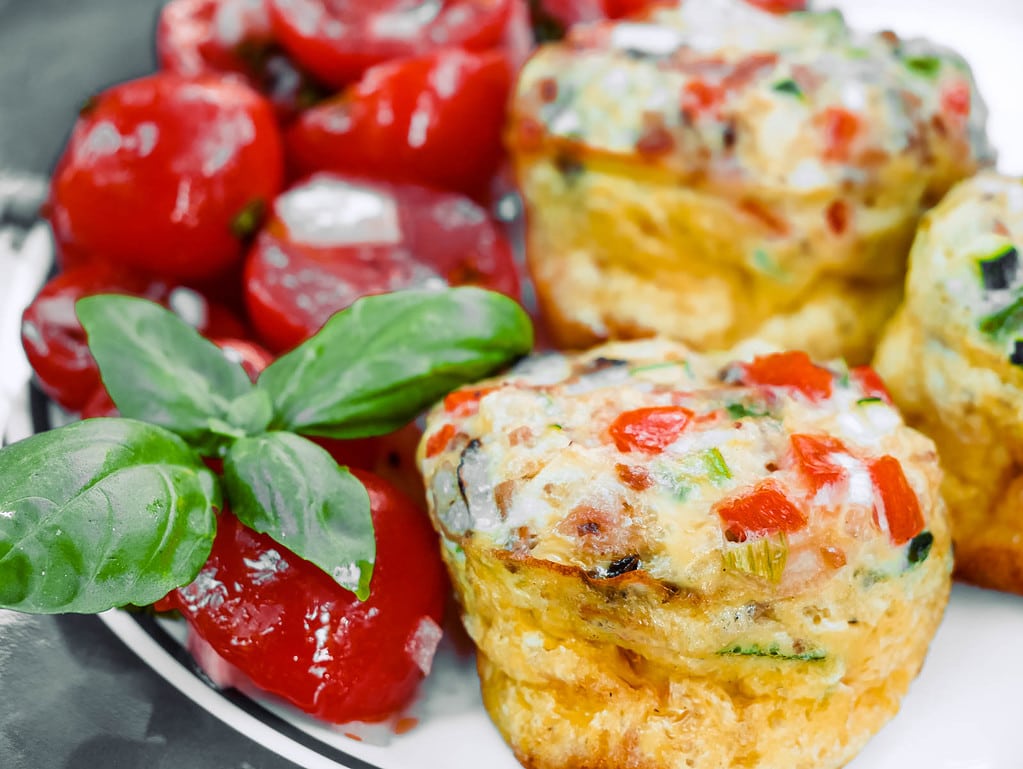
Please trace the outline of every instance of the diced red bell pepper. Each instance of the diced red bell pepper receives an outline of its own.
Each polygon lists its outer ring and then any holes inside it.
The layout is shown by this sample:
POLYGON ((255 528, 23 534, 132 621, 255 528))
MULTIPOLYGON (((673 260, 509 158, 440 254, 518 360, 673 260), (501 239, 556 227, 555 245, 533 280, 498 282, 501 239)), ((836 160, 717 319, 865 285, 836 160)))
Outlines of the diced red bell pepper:
POLYGON ((829 370, 814 364, 805 352, 793 351, 759 356, 743 367, 743 381, 748 384, 754 384, 794 388, 813 400, 824 399, 831 396, 833 385, 833 375, 829 370))
POLYGON ((829 457, 834 454, 847 454, 848 450, 839 439, 825 435, 794 434, 790 437, 794 456, 801 473, 808 482, 812 494, 816 494, 823 487, 841 481, 845 476, 846 470, 829 457))
POLYGON ((869 472, 880 501, 874 506, 874 521, 882 529, 887 528, 891 542, 896 545, 903 545, 922 531, 925 523, 918 498, 909 484, 899 461, 894 456, 886 455, 869 463, 869 472))
POLYGON ((675 441, 686 428, 694 416, 694 412, 681 406, 663 406, 642 408, 621 413, 610 426, 609 432, 619 450, 623 452, 638 451, 649 453, 658 453, 675 441))
POLYGON ((792 533, 803 529, 807 523, 807 517, 793 502, 789 500, 777 485, 769 480, 759 484, 750 492, 741 496, 727 499, 717 504, 715 509, 725 526, 726 536, 733 541, 743 542, 752 536, 768 536, 779 533, 792 533))

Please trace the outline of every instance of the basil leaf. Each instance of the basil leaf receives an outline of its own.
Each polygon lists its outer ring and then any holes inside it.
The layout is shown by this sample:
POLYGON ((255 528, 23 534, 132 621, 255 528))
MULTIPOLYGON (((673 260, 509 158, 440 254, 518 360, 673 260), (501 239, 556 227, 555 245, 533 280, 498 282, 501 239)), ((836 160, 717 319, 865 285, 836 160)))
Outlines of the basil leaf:
POLYGON ((532 328, 527 314, 516 302, 500 294, 469 286, 438 291, 402 291, 360 299, 347 309, 334 315, 316 335, 270 365, 261 375, 257 384, 272 395, 276 413, 274 426, 306 434, 348 438, 382 434, 397 429, 452 389, 491 374, 530 350, 533 341, 532 328))
POLYGON ((231 445, 224 462, 224 482, 233 512, 246 525, 269 536, 297 555, 315 564, 332 576, 341 586, 355 593, 362 600, 368 597, 375 552, 375 544, 368 492, 348 470, 339 466, 328 452, 310 441, 288 432, 274 432, 256 437, 243 438, 231 445))
POLYGON ((91 419, 31 437, 0 450, 0 606, 33 613, 77 612, 92 613, 127 604, 149 604, 193 580, 209 556, 215 531, 213 508, 221 504, 215 477, 179 437, 161 428, 127 419, 91 419))
POLYGON ((162 426, 177 433, 206 453, 214 454, 225 439, 209 429, 209 419, 226 420, 231 401, 253 390, 253 384, 240 364, 228 360, 219 348, 171 312, 150 301, 134 297, 111 295, 97 295, 79 300, 76 305, 77 314, 88 335, 89 347, 99 366, 104 383, 122 415, 162 426))

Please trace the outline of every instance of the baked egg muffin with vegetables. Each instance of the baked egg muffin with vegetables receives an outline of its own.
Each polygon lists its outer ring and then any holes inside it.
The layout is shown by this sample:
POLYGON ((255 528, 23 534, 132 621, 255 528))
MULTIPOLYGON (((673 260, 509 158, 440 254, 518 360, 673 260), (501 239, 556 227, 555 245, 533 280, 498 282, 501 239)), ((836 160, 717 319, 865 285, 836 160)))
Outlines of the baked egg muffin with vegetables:
POLYGON ((1023 394, 1023 277, 1019 249, 1023 248, 1023 180, 987 172, 957 186, 923 221, 911 254, 905 303, 886 331, 875 361, 909 422, 935 439, 946 475, 942 491, 948 503, 956 547, 956 574, 979 585, 1023 594, 1023 394))
POLYGON ((670 7, 652 7, 643 19, 576 26, 563 42, 542 46, 526 65, 517 84, 507 137, 526 204, 528 256, 539 298, 560 347, 581 348, 606 339, 666 334, 701 349, 721 349, 753 335, 824 358, 843 356, 858 364, 869 360, 881 328, 899 302, 906 260, 919 215, 953 184, 993 160, 985 132, 986 112, 966 62, 955 53, 923 41, 851 32, 838 11, 771 13, 746 0, 681 0, 670 7))
POLYGON ((537 769, 636 767, 824 769, 843 766, 892 715, 920 667, 949 595, 950 541, 933 442, 904 424, 873 370, 817 365, 804 353, 758 349, 705 357, 677 342, 652 339, 611 343, 577 356, 551 354, 532 357, 504 376, 453 392, 432 410, 418 451, 431 513, 470 634, 476 644, 485 707, 523 765, 537 769))

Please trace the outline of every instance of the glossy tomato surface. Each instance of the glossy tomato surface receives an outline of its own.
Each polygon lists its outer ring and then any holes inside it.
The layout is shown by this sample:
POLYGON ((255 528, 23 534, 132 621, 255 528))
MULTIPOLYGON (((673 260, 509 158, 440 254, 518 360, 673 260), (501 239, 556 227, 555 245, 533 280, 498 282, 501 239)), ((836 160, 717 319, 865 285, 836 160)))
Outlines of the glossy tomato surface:
POLYGON ((430 666, 439 638, 448 585, 434 533, 424 513, 386 482, 362 471, 354 471, 369 492, 377 545, 377 555, 368 600, 362 603, 319 568, 291 553, 268 537, 246 528, 229 512, 221 513, 211 556, 193 583, 172 593, 158 605, 162 609, 179 608, 195 632, 260 688, 285 698, 304 711, 331 722, 384 719, 408 703, 430 666))
POLYGON ((224 73, 233 73, 267 97, 275 107, 279 118, 286 121, 322 96, 321 90, 278 46, 273 37, 268 9, 264 0, 171 0, 161 10, 156 32, 156 49, 160 68, 188 76, 224 73))
POLYGON ((190 288, 146 274, 129 270, 104 262, 93 262, 57 276, 49 281, 24 313, 22 324, 22 344, 42 389, 60 405, 71 411, 81 411, 91 402, 90 415, 99 415, 105 407, 105 392, 96 363, 88 349, 85 333, 75 313, 75 304, 79 298, 104 293, 124 294, 147 298, 173 310, 176 314, 206 336, 241 337, 245 335, 244 326, 231 313, 190 288))
POLYGON ((501 47, 517 63, 521 61, 529 47, 528 17, 523 0, 323 0, 268 0, 274 31, 280 43, 302 67, 330 86, 341 88, 354 81, 368 68, 386 61, 423 55, 442 47, 455 46, 478 52, 501 47))
POLYGON ((111 87, 84 108, 54 173, 49 211, 58 239, 94 256, 129 267, 185 280, 217 274, 242 258, 245 235, 259 223, 259 213, 280 191, 283 174, 283 156, 280 137, 271 106, 257 93, 239 81, 210 77, 188 78, 172 73, 160 73, 111 87))
POLYGON ((289 165, 301 175, 323 170, 364 174, 393 181, 409 181, 479 196, 486 191, 502 157, 502 129, 514 71, 501 52, 474 53, 451 47, 419 58, 404 59, 375 66, 343 93, 305 112, 285 134, 289 165))
POLYGON ((474 284, 518 298, 519 285, 511 247, 495 222, 490 219, 485 210, 465 197, 413 185, 392 184, 331 174, 317 174, 280 196, 274 204, 273 215, 257 239, 246 261, 245 292, 250 319, 262 342, 277 352, 289 349, 315 333, 332 314, 347 307, 359 297, 402 289, 474 284))

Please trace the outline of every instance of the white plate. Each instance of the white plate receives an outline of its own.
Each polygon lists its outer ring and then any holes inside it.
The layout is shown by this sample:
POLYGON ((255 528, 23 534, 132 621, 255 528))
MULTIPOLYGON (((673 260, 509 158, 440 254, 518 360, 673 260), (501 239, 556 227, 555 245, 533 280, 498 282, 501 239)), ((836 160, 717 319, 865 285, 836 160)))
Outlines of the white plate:
MULTIPOLYGON (((349 769, 403 769, 442 764, 448 769, 516 769, 518 765, 483 711, 472 661, 444 645, 414 711, 419 725, 401 736, 371 730, 358 741, 274 701, 217 690, 198 674, 182 646, 182 627, 112 611, 102 619, 142 659, 197 704, 275 752, 309 769, 345 767, 349 769)), ((1023 681, 1023 654, 1018 653, 1023 631, 1023 599, 957 585, 944 621, 936 637, 923 672, 913 684, 900 713, 847 769, 1019 769, 1023 764, 1023 706, 1019 692, 1023 681)), ((1018 57, 1023 44, 1023 0, 847 0, 838 3, 853 25, 863 28, 890 28, 904 35, 923 35, 956 48, 970 60, 991 111, 990 133, 1000 152, 1001 169, 1023 175, 1023 94, 1018 57)))

